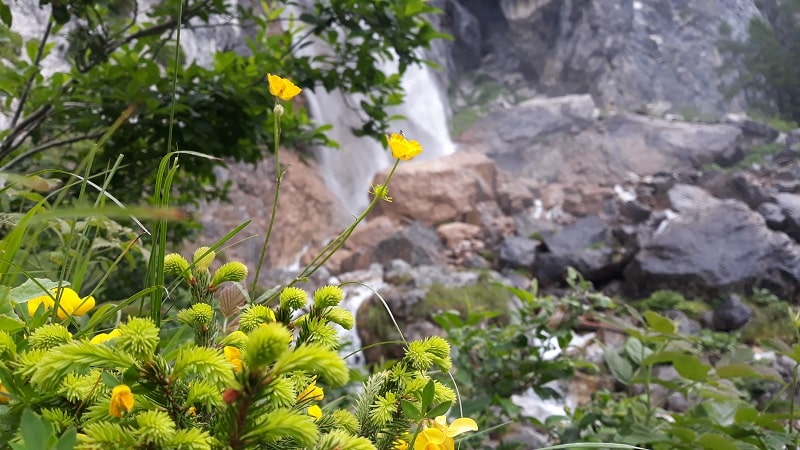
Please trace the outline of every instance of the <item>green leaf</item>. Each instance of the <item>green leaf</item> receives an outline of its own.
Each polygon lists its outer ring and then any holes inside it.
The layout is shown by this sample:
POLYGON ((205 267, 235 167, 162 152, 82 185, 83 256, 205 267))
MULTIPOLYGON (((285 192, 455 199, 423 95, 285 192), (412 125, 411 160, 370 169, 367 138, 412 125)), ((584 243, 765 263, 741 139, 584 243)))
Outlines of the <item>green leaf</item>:
POLYGON ((675 326, 673 322, 667 318, 655 312, 651 311, 647 311, 643 313, 648 325, 652 330, 665 334, 673 334, 675 331, 675 326))
POLYGON ((697 441, 698 444, 702 445, 702 448, 709 450, 738 450, 738 447, 733 443, 733 439, 729 437, 718 434, 713 434, 709 433, 701 436, 697 441))
POLYGON ((12 25, 12 16, 11 12, 10 7, 3 2, 0 2, 0 20, 10 29, 12 25))
POLYGON ((607 348, 604 353, 605 361, 611 372, 617 380, 624 384, 628 385, 633 374, 633 368, 630 362, 615 351, 607 348))
POLYGON ((421 420, 423 417, 422 413, 417 408, 414 404, 406 400, 401 400, 401 408, 405 416, 414 421, 421 420))
POLYGON ((626 342, 624 346, 625 351, 632 361, 638 365, 641 365, 643 359, 653 354, 653 351, 642 344, 640 340, 634 337, 630 337, 626 342))
POLYGON ((426 415, 429 418, 434 418, 445 414, 449 409, 452 406, 452 402, 442 402, 429 409, 426 415))
POLYGON ((694 381, 703 381, 707 379, 709 371, 712 369, 712 366, 702 363, 695 355, 683 355, 683 356, 674 360, 673 365, 676 370, 681 376, 694 381))
POLYGON ((22 414, 22 418, 20 424, 20 431, 26 447, 30 449, 44 449, 49 448, 49 443, 52 437, 53 429, 50 423, 29 409, 25 409, 22 414))
POLYGON ((25 323, 18 319, 4 315, 0 315, 0 331, 6 331, 10 333, 20 329, 24 327, 25 323))
POLYGON ((70 450, 74 448, 77 440, 77 434, 75 428, 70 428, 64 433, 55 446, 56 450, 70 450))
POLYGON ((435 393, 435 385, 433 379, 430 379, 423 389, 421 399, 421 410, 424 411, 428 410, 429 406, 432 404, 435 393))
POLYGON ((737 378, 742 378, 746 377, 751 378, 760 378, 765 379, 769 377, 761 373, 752 366, 745 364, 732 364, 714 368, 719 377, 724 379, 737 378))
POLYGON ((66 287, 70 286, 70 283, 65 281, 60 282, 51 280, 44 278, 35 278, 27 280, 21 285, 10 290, 9 295, 10 299, 17 303, 24 303, 33 298, 48 294, 51 289, 59 287, 66 287))

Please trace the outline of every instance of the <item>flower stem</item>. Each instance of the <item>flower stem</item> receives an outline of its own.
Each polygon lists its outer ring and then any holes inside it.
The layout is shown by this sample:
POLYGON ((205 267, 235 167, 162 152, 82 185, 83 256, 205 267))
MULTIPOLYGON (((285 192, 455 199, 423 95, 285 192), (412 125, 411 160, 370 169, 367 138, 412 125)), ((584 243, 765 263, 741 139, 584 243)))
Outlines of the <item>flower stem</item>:
POLYGON ((275 166, 276 174, 276 183, 274 193, 273 203, 268 227, 265 235, 257 267, 253 281, 251 291, 254 295, 255 293, 259 277, 268 246, 271 235, 273 229, 276 216, 279 195, 282 178, 285 172, 280 167, 279 153, 280 135, 280 118, 279 114, 274 114, 274 125, 273 129, 275 138, 274 143, 275 166))
MULTIPOLYGON (((331 258, 333 254, 341 248, 356 228, 366 217, 381 198, 376 195, 362 213, 358 216, 354 222, 337 237, 328 244, 287 286, 291 286, 312 275, 331 258)), ((400 160, 396 160, 385 180, 382 186, 387 186, 398 166, 400 160)), ((279 294, 277 292, 273 297, 279 294)))

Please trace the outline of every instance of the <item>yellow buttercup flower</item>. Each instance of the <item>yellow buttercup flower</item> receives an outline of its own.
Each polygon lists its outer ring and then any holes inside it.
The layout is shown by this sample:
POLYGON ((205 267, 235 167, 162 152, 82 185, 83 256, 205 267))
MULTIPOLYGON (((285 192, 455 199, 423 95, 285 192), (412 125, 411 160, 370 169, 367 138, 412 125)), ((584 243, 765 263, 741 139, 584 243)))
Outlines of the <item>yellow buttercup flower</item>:
POLYGON ((1 381, 0 384, 0 404, 4 404, 9 402, 10 398, 8 394, 8 390, 5 387, 1 381))
POLYGON ((307 414, 315 418, 315 420, 319 420, 322 416, 322 411, 320 407, 316 405, 313 405, 307 408, 307 414))
POLYGON ((434 419, 431 427, 426 428, 419 433, 414 443, 414 450, 454 450, 454 441, 453 437, 468 431, 478 431, 477 423, 472 418, 462 418, 456 419, 453 423, 448 425, 445 416, 439 416, 434 419))
POLYGON ((234 367, 234 372, 241 372, 243 368, 243 364, 241 352, 237 347, 231 346, 224 346, 224 355, 227 361, 231 363, 234 367))
POLYGON ((411 160, 422 152, 421 144, 415 140, 407 140, 405 136, 401 133, 393 133, 387 136, 388 144, 393 156, 394 157, 401 160, 411 160))
POLYGON ((98 334, 91 339, 90 342, 92 344, 98 345, 103 343, 109 340, 120 336, 120 332, 117 328, 108 333, 102 333, 98 334))
POLYGON ((276 75, 274 75, 267 73, 270 93, 275 96, 285 101, 289 101, 303 90, 289 80, 276 75))
POLYGON ((322 388, 316 386, 315 382, 312 382, 307 388, 298 395, 296 399, 298 402, 315 401, 319 401, 323 400, 324 396, 324 392, 322 388))
POLYGON ((117 386, 112 389, 112 395, 109 407, 109 415, 120 418, 124 417, 122 412, 127 413, 133 409, 134 403, 134 397, 130 389, 127 385, 122 384, 117 386))
POLYGON ((71 288, 66 287, 64 288, 55 288, 51 289, 52 295, 44 295, 36 297, 28 301, 28 312, 32 317, 40 305, 44 304, 45 310, 49 310, 53 308, 55 304, 54 298, 58 298, 60 293, 60 297, 58 317, 63 320, 69 315, 81 316, 85 314, 95 306, 95 299, 91 296, 81 299, 77 293, 71 288))

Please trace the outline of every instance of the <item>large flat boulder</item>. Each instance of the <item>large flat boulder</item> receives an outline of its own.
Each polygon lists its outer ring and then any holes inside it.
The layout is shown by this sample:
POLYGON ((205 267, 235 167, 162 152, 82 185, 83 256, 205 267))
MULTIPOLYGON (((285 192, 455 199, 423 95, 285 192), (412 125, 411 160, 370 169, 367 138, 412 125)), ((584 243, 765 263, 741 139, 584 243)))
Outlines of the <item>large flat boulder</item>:
POLYGON ((800 282, 800 247, 784 233, 772 231, 766 225, 764 218, 741 202, 730 200, 722 200, 715 203, 703 203, 702 207, 687 209, 661 229, 647 242, 643 243, 640 251, 624 271, 624 285, 627 292, 634 296, 645 296, 659 289, 668 289, 681 292, 688 296, 716 295, 722 292, 745 292, 755 287, 764 287, 787 299, 797 299, 800 282))

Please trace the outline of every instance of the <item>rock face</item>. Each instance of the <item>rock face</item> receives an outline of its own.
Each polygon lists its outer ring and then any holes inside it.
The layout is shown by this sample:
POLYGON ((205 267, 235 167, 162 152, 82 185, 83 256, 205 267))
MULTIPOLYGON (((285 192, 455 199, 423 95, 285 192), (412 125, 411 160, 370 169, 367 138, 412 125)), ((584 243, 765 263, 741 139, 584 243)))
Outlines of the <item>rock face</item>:
POLYGON ((690 110, 710 114, 746 109, 743 97, 726 100, 718 87, 727 80, 718 73, 723 61, 718 49, 718 42, 725 37, 720 30, 724 30, 737 39, 745 35, 751 18, 760 15, 754 0, 708 0, 668 2, 617 0, 594 1, 590 0, 449 0, 454 6, 445 9, 452 24, 448 29, 457 37, 452 54, 456 67, 481 67, 486 71, 500 74, 517 73, 540 91, 552 96, 587 92, 601 104, 633 109, 656 103, 667 104, 660 110, 690 110), (474 18, 480 18, 481 56, 476 55, 474 41, 466 47, 468 29, 474 29, 474 18))
POLYGON ((594 184, 611 179, 622 179, 629 173, 650 174, 691 170, 706 164, 715 163, 726 166, 742 157, 742 131, 734 126, 723 124, 707 124, 680 122, 632 114, 618 114, 605 119, 597 118, 594 104, 588 95, 529 100, 507 110, 490 115, 474 126, 461 140, 496 161, 499 167, 513 174, 551 183, 576 184, 594 184))
POLYGON ((668 224, 648 242, 643 244, 641 250, 624 271, 625 287, 628 293, 637 296, 643 296, 659 289, 675 289, 688 294, 705 295, 728 291, 745 291, 754 286, 766 287, 786 298, 794 298, 800 285, 800 249, 787 235, 769 230, 761 216, 740 202, 725 200, 704 207, 686 210, 668 224))
MULTIPOLYGON (((312 247, 321 248, 321 244, 338 231, 337 200, 327 189, 317 174, 314 164, 302 162, 293 152, 282 152, 283 162, 291 165, 282 182, 277 215, 265 262, 267 268, 282 268, 294 264, 302 253, 312 247)), ((268 226, 274 196, 275 174, 273 160, 266 160, 254 166, 242 163, 231 164, 217 174, 220 182, 231 181, 230 202, 216 202, 202 207, 203 215, 198 219, 204 228, 204 241, 190 245, 210 245, 246 221, 253 220, 240 234, 232 239, 229 243, 237 242, 249 236, 257 236, 228 248, 220 257, 224 260, 240 260, 253 269, 257 265, 264 236, 268 226)))

